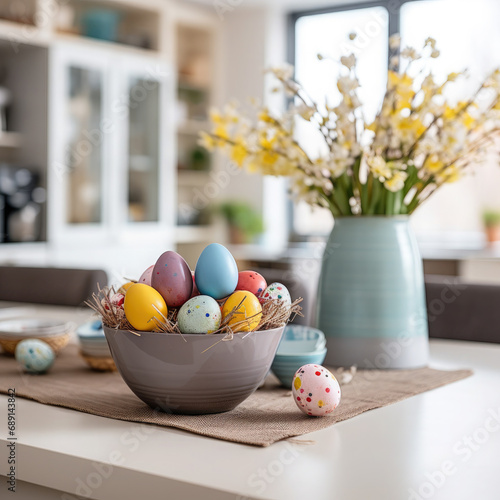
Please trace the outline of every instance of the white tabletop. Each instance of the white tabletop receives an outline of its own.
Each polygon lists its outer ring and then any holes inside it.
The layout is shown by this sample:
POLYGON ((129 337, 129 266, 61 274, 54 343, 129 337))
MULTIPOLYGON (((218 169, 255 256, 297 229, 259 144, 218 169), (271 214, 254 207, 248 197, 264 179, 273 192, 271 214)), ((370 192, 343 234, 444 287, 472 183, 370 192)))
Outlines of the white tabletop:
MULTIPOLYGON (((467 379, 361 415, 323 430, 299 437, 313 442, 297 444, 286 441, 263 448, 236 444, 199 436, 178 430, 118 421, 40 404, 18 398, 17 403, 17 427, 18 479, 70 493, 63 498, 74 498, 75 494, 95 499, 230 499, 257 498, 262 499, 369 500, 469 499, 498 500, 500 489, 500 345, 433 340, 431 344, 432 367, 445 369, 472 368, 476 375, 467 379)), ((7 460, 6 433, 7 397, 0 395, 0 474, 4 475, 7 460)))

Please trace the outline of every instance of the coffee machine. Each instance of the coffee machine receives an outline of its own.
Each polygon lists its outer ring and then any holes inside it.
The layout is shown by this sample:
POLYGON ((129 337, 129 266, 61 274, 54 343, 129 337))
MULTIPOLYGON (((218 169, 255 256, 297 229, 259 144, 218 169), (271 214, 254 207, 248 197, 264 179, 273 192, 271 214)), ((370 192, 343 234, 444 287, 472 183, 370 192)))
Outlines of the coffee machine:
POLYGON ((21 242, 36 241, 40 239, 42 214, 42 209, 45 202, 45 190, 39 184, 38 175, 29 169, 6 164, 0 164, 0 242, 21 242))

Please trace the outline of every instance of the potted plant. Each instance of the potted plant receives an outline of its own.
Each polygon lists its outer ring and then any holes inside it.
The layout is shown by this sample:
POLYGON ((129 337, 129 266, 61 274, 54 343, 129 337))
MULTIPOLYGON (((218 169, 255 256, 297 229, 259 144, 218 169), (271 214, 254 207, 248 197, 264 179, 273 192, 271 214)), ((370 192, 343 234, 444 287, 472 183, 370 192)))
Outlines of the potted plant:
POLYGON ((228 223, 230 240, 231 244, 243 244, 252 242, 263 230, 263 224, 261 215, 254 210, 249 204, 243 202, 233 201, 227 201, 219 206, 218 210, 223 216, 228 223))
MULTIPOLYGON (((223 150, 240 166, 264 174, 290 177, 292 194, 310 204, 328 208, 336 221, 326 247, 318 293, 318 326, 327 335, 329 348, 326 361, 329 365, 389 368, 407 368, 426 365, 428 353, 428 335, 422 262, 415 237, 409 225, 409 216, 443 185, 457 181, 472 164, 476 164, 494 134, 500 130, 500 70, 492 72, 467 101, 451 102, 444 91, 464 73, 450 73, 444 81, 437 81, 430 71, 426 71, 426 61, 440 56, 435 40, 429 37, 421 51, 407 47, 391 60, 386 91, 381 107, 374 120, 366 122, 358 93, 359 83, 356 73, 356 58, 353 53, 340 58, 341 73, 336 83, 339 93, 337 102, 315 102, 293 77, 293 67, 287 66, 270 69, 290 99, 288 109, 279 116, 265 107, 258 108, 254 119, 241 115, 237 107, 231 106, 211 113, 212 133, 203 133, 200 140, 206 148, 223 150), (295 132, 298 120, 315 129, 325 142, 325 153, 313 157, 309 155, 295 132)), ((391 50, 399 51, 399 36, 390 39, 391 50)))
POLYGON ((483 214, 483 222, 485 227, 486 235, 488 243, 494 243, 500 240, 500 211, 490 210, 486 210, 483 214))

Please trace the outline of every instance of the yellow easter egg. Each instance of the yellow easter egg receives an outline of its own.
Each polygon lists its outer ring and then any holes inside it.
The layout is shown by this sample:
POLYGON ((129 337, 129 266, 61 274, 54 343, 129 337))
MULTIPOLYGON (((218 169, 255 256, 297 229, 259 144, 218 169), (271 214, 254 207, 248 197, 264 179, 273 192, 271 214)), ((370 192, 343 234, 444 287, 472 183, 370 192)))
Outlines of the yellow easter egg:
POLYGON ((259 325, 262 315, 262 307, 257 297, 252 292, 240 290, 231 294, 225 302, 222 309, 223 320, 236 308, 237 308, 234 313, 230 318, 228 323, 235 332, 252 331, 259 325))
POLYGON ((132 284, 128 289, 125 296, 124 307, 126 318, 135 329, 145 331, 152 331, 157 325, 155 318, 162 319, 162 315, 166 317, 168 313, 168 308, 163 298, 160 293, 150 286, 143 284, 132 284))
POLYGON ((134 282, 127 282, 121 286, 118 291, 118 293, 125 295, 128 289, 133 285, 134 285, 134 282))

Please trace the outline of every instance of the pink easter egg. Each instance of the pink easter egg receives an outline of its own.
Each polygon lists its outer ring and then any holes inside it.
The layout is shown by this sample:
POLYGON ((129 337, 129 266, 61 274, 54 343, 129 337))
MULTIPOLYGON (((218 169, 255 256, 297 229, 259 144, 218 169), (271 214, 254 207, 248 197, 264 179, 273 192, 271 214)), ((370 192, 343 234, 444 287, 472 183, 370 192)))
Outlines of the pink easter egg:
POLYGON ((138 283, 145 284, 149 286, 151 286, 152 276, 154 265, 152 265, 146 269, 139 278, 138 283))
POLYGON ((163 297, 168 307, 181 307, 191 296, 193 288, 193 281, 191 271, 185 260, 177 253, 173 251, 166 251, 158 259, 153 269, 151 284, 163 297))
POLYGON ((320 365, 311 364, 307 364, 298 369, 294 376, 292 387, 292 392, 293 398, 298 407, 301 411, 309 416, 324 416, 334 411, 340 402, 341 398, 341 393, 339 383, 330 371, 320 365))

